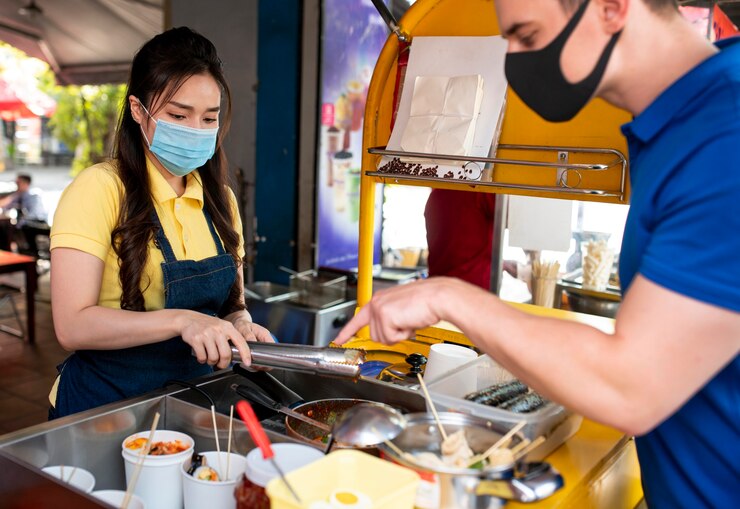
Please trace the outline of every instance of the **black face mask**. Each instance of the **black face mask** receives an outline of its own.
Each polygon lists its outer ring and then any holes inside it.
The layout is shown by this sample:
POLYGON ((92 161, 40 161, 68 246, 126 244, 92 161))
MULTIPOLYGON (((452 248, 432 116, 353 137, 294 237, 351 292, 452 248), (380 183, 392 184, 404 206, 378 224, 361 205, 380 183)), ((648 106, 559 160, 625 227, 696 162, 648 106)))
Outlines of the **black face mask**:
POLYGON ((562 50, 581 19, 589 2, 586 0, 580 7, 559 35, 547 46, 541 50, 512 53, 507 54, 505 64, 505 73, 510 86, 529 107, 546 120, 553 122, 563 122, 572 119, 588 102, 594 94, 602 79, 612 52, 622 31, 613 35, 592 72, 583 80, 577 83, 570 83, 563 75, 560 64, 562 50))

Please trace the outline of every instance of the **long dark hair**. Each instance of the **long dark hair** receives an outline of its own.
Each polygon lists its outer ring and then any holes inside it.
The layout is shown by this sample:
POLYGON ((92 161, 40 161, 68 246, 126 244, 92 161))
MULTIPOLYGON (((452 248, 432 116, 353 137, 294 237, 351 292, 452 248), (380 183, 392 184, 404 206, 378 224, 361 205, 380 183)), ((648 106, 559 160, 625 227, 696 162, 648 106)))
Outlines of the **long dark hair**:
MULTIPOLYGON (((155 211, 150 187, 145 153, 140 126, 133 118, 128 97, 132 95, 137 98, 154 114, 151 107, 158 99, 163 106, 189 77, 200 74, 210 74, 221 87, 223 104, 218 139, 214 155, 199 171, 204 197, 204 206, 210 214, 227 252, 239 267, 241 263, 238 253, 239 236, 233 226, 233 213, 226 186, 228 181, 228 165, 222 143, 229 127, 231 116, 231 94, 223 73, 221 62, 214 46, 208 39, 185 26, 171 29, 154 37, 143 46, 134 57, 118 130, 113 155, 123 187, 122 201, 117 224, 111 234, 112 246, 120 261, 121 309, 145 311, 145 303, 142 291, 142 275, 148 256, 148 246, 159 227, 151 220, 155 211)), ((244 307, 237 278, 221 311, 221 316, 244 307)))

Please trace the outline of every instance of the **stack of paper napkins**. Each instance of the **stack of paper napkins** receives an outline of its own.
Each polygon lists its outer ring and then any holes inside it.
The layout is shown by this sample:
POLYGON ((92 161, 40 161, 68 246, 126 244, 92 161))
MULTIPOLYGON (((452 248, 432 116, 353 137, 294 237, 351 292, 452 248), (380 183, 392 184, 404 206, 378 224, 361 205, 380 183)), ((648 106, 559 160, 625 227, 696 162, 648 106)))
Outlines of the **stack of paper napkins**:
POLYGON ((452 155, 469 155, 474 141, 476 122, 479 115, 483 96, 483 79, 480 74, 461 76, 418 76, 415 81, 409 118, 401 140, 402 151, 452 155))

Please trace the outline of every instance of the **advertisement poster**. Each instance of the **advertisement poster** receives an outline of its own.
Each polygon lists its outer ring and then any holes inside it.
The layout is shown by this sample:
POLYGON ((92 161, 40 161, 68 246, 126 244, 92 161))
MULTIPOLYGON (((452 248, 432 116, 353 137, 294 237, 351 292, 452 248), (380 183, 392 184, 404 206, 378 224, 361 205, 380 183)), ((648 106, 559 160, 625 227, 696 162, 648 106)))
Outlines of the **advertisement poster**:
MULTIPOLYGON (((358 266, 359 213, 359 197, 363 119, 367 92, 377 58, 390 32, 369 0, 324 0, 322 18, 322 41, 320 99, 320 130, 318 143, 317 208, 317 266, 343 269, 352 269, 358 266)), ((376 194, 374 263, 380 263, 381 246, 382 192, 380 184, 376 194)))

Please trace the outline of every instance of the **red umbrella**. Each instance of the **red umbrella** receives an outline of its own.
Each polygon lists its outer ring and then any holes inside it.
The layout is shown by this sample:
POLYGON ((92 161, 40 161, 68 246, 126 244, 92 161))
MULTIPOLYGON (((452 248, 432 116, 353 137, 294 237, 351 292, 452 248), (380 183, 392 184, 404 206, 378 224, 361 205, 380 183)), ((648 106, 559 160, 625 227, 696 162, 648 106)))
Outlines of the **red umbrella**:
POLYGON ((30 87, 15 87, 10 83, 0 78, 0 118, 7 121, 15 120, 19 118, 30 118, 40 116, 49 116, 56 110, 56 103, 53 99, 36 88, 30 87))

